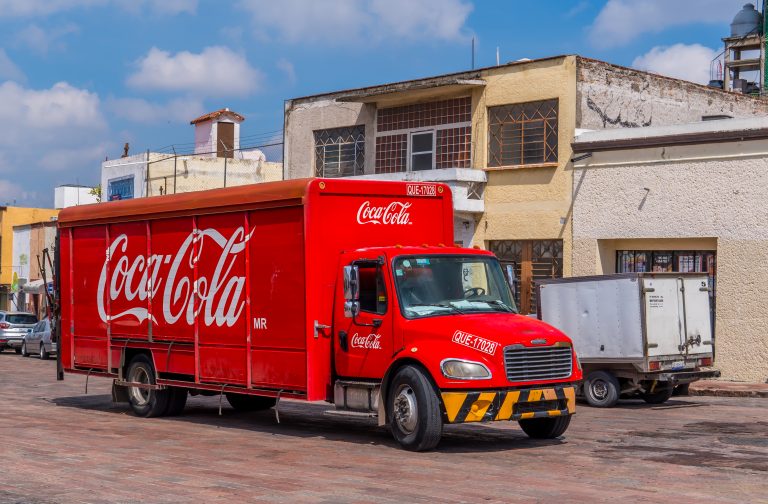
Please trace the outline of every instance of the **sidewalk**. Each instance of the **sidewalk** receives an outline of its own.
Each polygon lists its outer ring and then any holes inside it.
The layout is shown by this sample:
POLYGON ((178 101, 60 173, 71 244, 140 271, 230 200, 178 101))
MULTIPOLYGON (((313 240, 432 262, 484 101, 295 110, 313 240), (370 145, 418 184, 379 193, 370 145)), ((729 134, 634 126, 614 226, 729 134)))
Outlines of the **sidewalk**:
POLYGON ((721 380, 702 380, 690 384, 689 395, 694 396, 744 397, 757 397, 768 398, 768 384, 764 383, 757 383, 737 382, 721 380))

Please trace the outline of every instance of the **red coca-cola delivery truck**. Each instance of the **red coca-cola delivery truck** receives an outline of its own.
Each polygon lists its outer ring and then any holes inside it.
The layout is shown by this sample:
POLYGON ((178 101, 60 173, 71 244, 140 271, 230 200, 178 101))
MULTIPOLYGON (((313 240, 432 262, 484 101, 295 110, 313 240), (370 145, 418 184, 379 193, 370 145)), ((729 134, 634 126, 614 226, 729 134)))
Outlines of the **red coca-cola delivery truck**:
POLYGON ((496 258, 487 251, 454 247, 450 189, 444 184, 311 179, 270 183, 69 208, 59 213, 58 286, 60 305, 60 366, 65 372, 114 377, 113 398, 128 401, 136 415, 146 417, 179 414, 189 394, 224 394, 236 410, 270 409, 281 398, 330 401, 340 413, 377 415, 403 447, 413 450, 431 449, 439 442, 444 424, 515 419, 531 438, 553 438, 565 432, 575 408, 574 385, 582 376, 571 342, 563 333, 540 321, 517 314, 505 275, 496 258))

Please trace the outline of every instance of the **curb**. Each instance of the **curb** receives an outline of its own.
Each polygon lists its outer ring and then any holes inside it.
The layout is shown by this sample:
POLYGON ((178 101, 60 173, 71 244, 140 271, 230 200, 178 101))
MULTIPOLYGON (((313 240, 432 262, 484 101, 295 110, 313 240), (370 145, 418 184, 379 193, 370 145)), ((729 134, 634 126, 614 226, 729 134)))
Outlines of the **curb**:
POLYGON ((703 396, 726 397, 737 397, 760 398, 768 398, 768 390, 742 390, 720 389, 716 389, 706 388, 698 389, 691 387, 689 390, 689 396, 703 396))

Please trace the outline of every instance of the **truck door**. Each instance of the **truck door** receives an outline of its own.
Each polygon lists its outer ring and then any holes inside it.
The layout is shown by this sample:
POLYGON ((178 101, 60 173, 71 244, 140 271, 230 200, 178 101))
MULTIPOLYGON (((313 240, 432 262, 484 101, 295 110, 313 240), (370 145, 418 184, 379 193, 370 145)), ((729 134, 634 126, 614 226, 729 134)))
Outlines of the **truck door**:
POLYGON ((388 290, 389 281, 386 266, 378 259, 358 260, 351 264, 358 267, 359 279, 359 313, 351 318, 345 313, 343 287, 336 297, 334 324, 335 373, 341 377, 364 378, 381 378, 390 362, 393 351, 393 331, 391 294, 388 290))
POLYGON ((682 354, 681 347, 685 341, 685 321, 683 303, 682 283, 677 277, 671 276, 643 277, 643 288, 647 344, 649 357, 668 356, 682 354))
POLYGON ((705 354, 710 354, 713 349, 712 331, 710 314, 711 308, 709 297, 709 289, 707 278, 703 276, 685 277, 680 279, 683 289, 685 324, 685 343, 688 355, 705 354))

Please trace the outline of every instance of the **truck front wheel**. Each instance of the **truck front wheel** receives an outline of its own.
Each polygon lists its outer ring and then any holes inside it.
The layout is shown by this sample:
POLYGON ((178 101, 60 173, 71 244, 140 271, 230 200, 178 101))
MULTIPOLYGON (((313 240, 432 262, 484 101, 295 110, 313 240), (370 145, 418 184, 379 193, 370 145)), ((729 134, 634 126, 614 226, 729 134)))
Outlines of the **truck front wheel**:
MULTIPOLYGON (((164 415, 167 410, 169 398, 169 394, 168 390, 155 389, 136 386, 128 386, 128 392, 130 407, 137 416, 146 417, 155 417, 164 415)), ((132 359, 127 372, 127 378, 129 382, 145 385, 155 385, 155 375, 153 363, 147 355, 143 354, 139 354, 132 359)))
POLYGON ((439 443, 442 432, 442 420, 439 400, 433 386, 423 372, 412 366, 405 366, 397 372, 389 386, 387 409, 390 420, 390 429, 397 442, 404 448, 411 451, 423 451, 432 449, 439 443))
POLYGON ((534 439, 553 439, 562 435, 567 429, 570 423, 571 415, 545 418, 520 420, 519 424, 523 431, 530 437, 534 439))
POLYGON ((620 385, 617 378, 609 372, 603 371, 594 371, 588 375, 583 386, 583 393, 588 404, 594 407, 600 407, 605 408, 615 406, 619 400, 620 392, 620 385))

